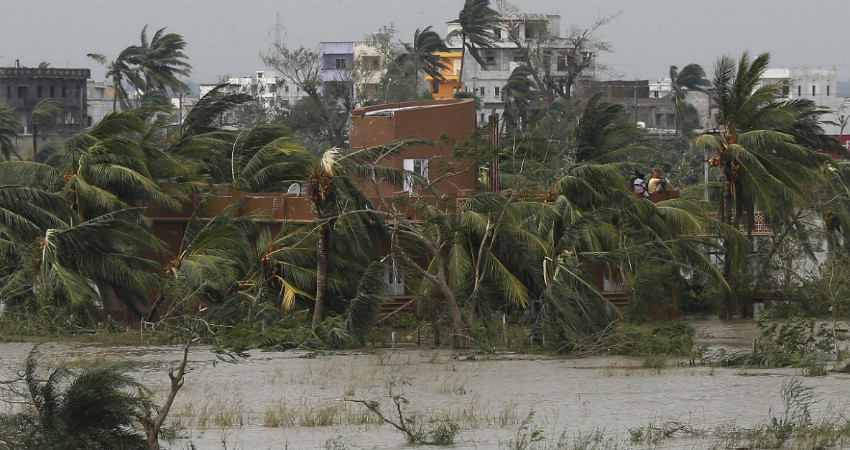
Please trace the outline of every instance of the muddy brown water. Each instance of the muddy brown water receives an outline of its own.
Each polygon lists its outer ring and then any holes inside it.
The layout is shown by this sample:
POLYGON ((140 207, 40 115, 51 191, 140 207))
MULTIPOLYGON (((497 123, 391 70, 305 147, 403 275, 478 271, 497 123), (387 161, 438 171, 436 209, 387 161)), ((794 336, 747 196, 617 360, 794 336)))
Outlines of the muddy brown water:
MULTIPOLYGON (((509 354, 473 358, 444 349, 388 349, 375 353, 317 354, 301 351, 279 352, 251 352, 250 357, 235 363, 222 362, 205 348, 197 347, 190 352, 189 374, 168 421, 178 429, 177 437, 166 444, 171 448, 228 449, 372 448, 389 449, 404 446, 404 436, 389 425, 381 424, 359 404, 343 402, 344 398, 380 401, 382 412, 392 412, 388 381, 395 380, 394 392, 406 397, 405 414, 418 417, 429 428, 446 416, 460 426, 454 449, 509 448, 509 444, 528 431, 539 429, 549 442, 570 441, 596 433, 621 442, 628 438, 630 429, 673 421, 697 428, 711 428, 730 423, 741 425, 763 423, 783 410, 780 392, 783 382, 801 374, 799 369, 762 370, 681 366, 671 359, 664 370, 642 369, 643 359, 619 357, 555 358, 509 354), (524 432, 522 422, 532 413, 524 432)), ((104 347, 91 345, 50 343, 40 346, 45 360, 83 365, 100 361, 122 361, 132 364, 139 379, 164 399, 169 369, 177 366, 182 352, 176 347, 104 347)), ((731 351, 750 347, 758 332, 751 322, 726 323, 715 320, 694 321, 699 343, 715 350, 731 351)), ((850 403, 850 375, 830 374, 826 376, 800 378, 820 399, 813 409, 815 417, 825 411, 846 411, 850 403)), ((0 345, 2 379, 21 366, 33 344, 5 343, 0 345)))

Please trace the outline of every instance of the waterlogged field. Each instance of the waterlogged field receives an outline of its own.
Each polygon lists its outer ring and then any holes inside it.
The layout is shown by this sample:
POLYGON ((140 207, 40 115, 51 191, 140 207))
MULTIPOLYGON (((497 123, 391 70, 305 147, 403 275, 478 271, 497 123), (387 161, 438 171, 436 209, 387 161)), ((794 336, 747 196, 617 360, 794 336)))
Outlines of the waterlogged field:
MULTIPOLYGON (((391 349, 370 353, 252 352, 249 358, 232 363, 219 361, 207 348, 194 347, 190 354, 189 372, 169 419, 174 434, 169 448, 234 449, 370 448, 393 449, 406 445, 406 436, 380 419, 361 404, 345 400, 377 401, 388 418, 399 419, 390 395, 403 395, 402 410, 406 420, 413 419, 426 432, 448 422, 459 426, 453 449, 493 448, 682 448, 727 448, 737 443, 724 433, 771 422, 771 418, 783 418, 786 408, 781 391, 794 381, 814 396, 808 407, 813 424, 824 418, 846 422, 850 403, 850 376, 841 374, 804 378, 800 369, 741 369, 692 366, 686 361, 667 360, 665 367, 644 368, 644 360, 624 357, 555 358, 524 355, 459 353, 445 349, 391 349)), ((76 344, 42 344, 43 363, 50 361, 82 366, 103 361, 123 361, 133 365, 140 380, 164 399, 168 381, 168 370, 177 366, 182 353, 178 347, 104 347, 76 344)), ((717 351, 750 345, 755 333, 753 325, 712 323, 695 324, 701 341, 717 351)), ((0 343, 4 379, 24 360, 32 344, 0 343)))

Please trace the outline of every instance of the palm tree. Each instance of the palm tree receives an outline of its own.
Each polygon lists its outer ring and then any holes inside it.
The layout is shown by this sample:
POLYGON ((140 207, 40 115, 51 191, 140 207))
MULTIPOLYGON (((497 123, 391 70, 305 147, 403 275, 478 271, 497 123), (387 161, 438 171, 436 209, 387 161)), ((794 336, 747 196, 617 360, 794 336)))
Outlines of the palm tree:
POLYGON ((20 125, 15 118, 13 109, 5 105, 0 105, 0 152, 7 161, 10 160, 13 155, 20 158, 17 150, 12 140, 19 138, 19 129, 20 125))
POLYGON ((494 38, 493 30, 499 27, 500 16, 498 12, 491 8, 489 0, 466 0, 459 14, 459 21, 460 29, 447 36, 447 41, 459 35, 461 39, 462 58, 458 77, 457 92, 460 92, 465 56, 467 52, 483 67, 486 63, 477 50, 492 45, 494 38))
MULTIPOLYGON (((826 157, 795 142, 794 134, 788 133, 801 116, 795 103, 781 100, 783 83, 761 83, 760 79, 769 64, 769 53, 764 53, 752 60, 745 51, 736 65, 732 57, 724 56, 716 63, 712 101, 718 108, 718 135, 701 135, 692 141, 698 146, 717 152, 709 163, 721 171, 723 178, 723 188, 720 206, 721 219, 725 223, 738 225, 743 222, 751 230, 756 204, 771 221, 781 222, 789 219, 802 203, 804 190, 818 177, 818 167, 826 161, 826 157)), ((732 285, 733 271, 727 244, 724 272, 725 279, 732 285)), ((730 294, 726 294, 726 315, 730 317, 735 306, 730 294)))
POLYGON ((306 180, 310 187, 309 195, 317 217, 316 232, 317 236, 316 257, 316 285, 315 306, 312 321, 314 329, 324 318, 325 299, 328 277, 328 256, 333 247, 332 242, 336 236, 346 236, 347 258, 355 259, 374 254, 376 250, 373 245, 377 238, 376 233, 381 231, 382 219, 376 214, 368 211, 375 209, 356 184, 367 185, 379 181, 398 187, 403 185, 406 175, 404 170, 381 165, 378 161, 398 155, 408 147, 425 143, 422 139, 406 138, 375 146, 344 153, 338 149, 331 149, 325 152, 320 159, 313 160, 308 169, 306 180))
POLYGON ((501 97, 505 105, 505 112, 504 114, 505 126, 523 132, 521 128, 523 124, 527 124, 529 119, 528 110, 535 97, 534 85, 529 78, 530 74, 529 70, 524 66, 518 66, 511 73, 506 83, 502 89, 501 97))
MULTIPOLYGON (((38 228, 26 230, 28 235, 39 233, 37 239, 26 241, 18 240, 18 263, 9 276, 9 281, 0 291, 0 298, 9 303, 29 308, 54 310, 56 318, 66 314, 68 324, 77 325, 76 321, 89 325, 102 321, 99 310, 110 302, 110 292, 119 292, 117 299, 129 312, 139 315, 141 306, 147 304, 147 291, 156 284, 155 270, 158 266, 155 262, 138 256, 137 251, 160 251, 160 243, 148 230, 140 208, 123 209, 78 222, 75 214, 59 209, 53 211, 31 208, 20 212, 19 217, 30 220, 30 224, 47 223, 38 228), (40 215, 29 219, 24 213, 40 215)), ((13 192, 19 197, 26 193, 30 199, 39 198, 38 192, 13 192)), ((0 227, 8 228, 16 224, 10 220, 4 220, 0 227)), ((4 204, 2 209, 13 209, 10 205, 4 204)))
POLYGON ((431 26, 427 26, 424 30, 416 29, 414 36, 413 44, 402 43, 406 52, 399 55, 396 59, 397 65, 403 65, 409 63, 413 68, 413 75, 415 80, 414 87, 414 91, 418 93, 419 72, 423 72, 435 80, 445 81, 441 71, 448 69, 445 59, 433 54, 437 52, 448 52, 449 50, 445 43, 437 32, 431 30, 431 26))
POLYGON ((79 450, 116 448, 142 449, 147 447, 145 436, 135 430, 142 416, 142 399, 138 393, 144 388, 125 372, 124 368, 114 365, 97 365, 78 372, 63 368, 56 368, 45 374, 40 373, 38 346, 30 352, 26 361, 24 379, 26 385, 25 400, 32 408, 16 414, 0 414, 0 428, 15 434, 8 436, 22 448, 54 450, 62 449, 79 450))
POLYGON ((310 159, 309 153, 296 143, 286 128, 280 125, 262 124, 238 133, 231 147, 230 170, 233 188, 250 192, 273 191, 283 191, 292 183, 298 180, 310 159))
POLYGON ((692 64, 685 65, 680 72, 677 66, 670 66, 671 91, 668 96, 673 100, 676 114, 676 129, 677 135, 684 131, 683 126, 687 117, 688 105, 686 101, 688 91, 702 91, 711 84, 705 77, 705 70, 698 64, 692 64))
POLYGON ((47 98, 38 102, 33 109, 31 117, 32 123, 33 145, 33 161, 38 161, 37 154, 37 142, 38 126, 39 124, 48 125, 55 123, 58 118, 62 115, 62 109, 59 105, 58 100, 47 98))
POLYGON ((113 83, 114 92, 112 112, 118 111, 118 102, 120 102, 121 107, 125 109, 128 107, 128 94, 124 86, 125 81, 134 87, 141 82, 137 68, 130 67, 140 50, 139 46, 129 46, 121 51, 115 59, 110 61, 106 56, 96 53, 90 53, 86 55, 100 64, 105 64, 107 67, 106 77, 111 79, 113 83))
POLYGON ((164 194, 148 172, 144 153, 137 142, 138 134, 145 129, 145 122, 133 112, 120 112, 108 115, 87 133, 79 133, 65 142, 62 150, 56 153, 45 163, 22 161, 12 161, 0 163, 0 177, 8 184, 19 184, 44 189, 51 192, 62 191, 68 198, 72 207, 82 220, 127 207, 134 202, 144 202, 173 207, 178 205, 173 198, 164 194))
POLYGON ((129 80, 138 91, 145 92, 151 90, 163 90, 170 89, 175 92, 188 92, 188 87, 178 77, 188 75, 191 71, 191 65, 186 62, 187 57, 182 50, 187 46, 181 35, 173 33, 164 33, 165 28, 158 29, 149 41, 147 40, 147 24, 141 32, 141 42, 137 52, 133 54, 129 61, 136 64, 140 77, 134 80, 129 80))

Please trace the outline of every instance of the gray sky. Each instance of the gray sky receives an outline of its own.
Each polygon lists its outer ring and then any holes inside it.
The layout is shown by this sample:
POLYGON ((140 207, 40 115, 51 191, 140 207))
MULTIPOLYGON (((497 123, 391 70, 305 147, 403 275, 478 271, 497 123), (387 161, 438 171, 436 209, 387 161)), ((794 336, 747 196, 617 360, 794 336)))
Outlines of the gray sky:
MULTIPOLYGON (((281 25, 286 29, 281 38, 286 45, 316 47, 320 41, 346 41, 362 39, 363 34, 392 23, 398 31, 397 38, 410 43, 415 29, 430 26, 445 37, 445 22, 456 18, 464 0, 72 0, 0 0, 3 20, 0 29, 0 66, 11 66, 19 58, 23 66, 33 67, 46 60, 54 67, 90 67, 93 79, 103 79, 105 69, 86 57, 86 53, 101 53, 111 59, 127 46, 138 43, 142 26, 149 24, 149 37, 158 28, 183 35, 188 44, 186 51, 194 70, 191 79, 201 83, 214 83, 220 75, 242 76, 264 69, 259 53, 268 49, 275 38, 276 13, 280 14, 281 25)), ((752 55, 767 51, 772 54, 771 67, 802 66, 838 69, 838 80, 850 80, 850 0, 718 0, 704 1, 682 0, 513 0, 521 12, 561 14, 562 36, 570 25, 588 27, 599 17, 622 13, 598 31, 598 37, 610 43, 613 51, 598 58, 624 79, 666 78, 670 65, 702 64, 711 78, 713 63, 725 53, 737 58, 747 49, 752 55)))

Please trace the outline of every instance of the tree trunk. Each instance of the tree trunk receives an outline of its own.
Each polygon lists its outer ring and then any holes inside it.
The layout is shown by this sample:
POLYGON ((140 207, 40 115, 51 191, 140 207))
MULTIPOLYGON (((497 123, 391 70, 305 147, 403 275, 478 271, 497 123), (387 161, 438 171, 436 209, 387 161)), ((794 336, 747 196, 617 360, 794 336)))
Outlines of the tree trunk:
POLYGON ((314 329, 322 322, 324 311, 324 299, 327 277, 327 250, 329 231, 325 225, 322 225, 319 230, 317 246, 317 255, 316 290, 314 311, 312 319, 312 328, 314 329))
POLYGON ((464 33, 462 36, 462 52, 460 68, 458 75, 458 80, 455 94, 459 93, 461 88, 463 69, 464 71, 464 63, 466 51, 466 36, 464 33))
MULTIPOLYGON (((735 306, 735 302, 732 290, 734 286, 733 280, 731 256, 731 245, 727 240, 724 244, 724 253, 723 276, 730 288, 724 292, 723 301, 724 310, 723 315, 726 320, 730 320, 734 314, 735 306)), ((728 225, 732 225, 732 207, 731 203, 732 199, 732 183, 731 176, 725 169, 723 190, 722 221, 728 225)))
POLYGON ((37 129, 38 123, 34 121, 33 121, 32 125, 33 129, 32 128, 33 140, 33 162, 38 162, 37 159, 37 129))

